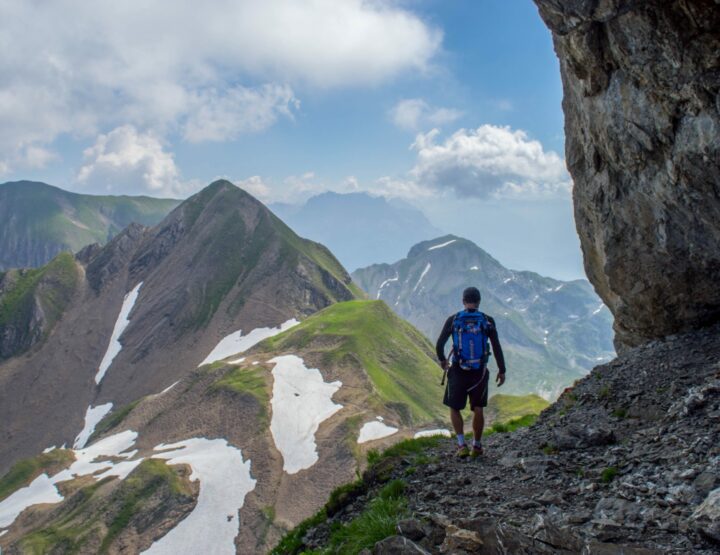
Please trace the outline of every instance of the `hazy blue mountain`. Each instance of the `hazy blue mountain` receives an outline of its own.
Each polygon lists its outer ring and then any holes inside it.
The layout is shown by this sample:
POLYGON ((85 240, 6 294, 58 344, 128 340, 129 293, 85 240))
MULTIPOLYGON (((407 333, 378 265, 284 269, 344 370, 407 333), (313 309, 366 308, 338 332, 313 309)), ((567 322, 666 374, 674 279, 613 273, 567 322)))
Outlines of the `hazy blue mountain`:
POLYGON ((502 392, 518 394, 537 393, 551 399, 576 379, 584 375, 594 366, 614 356, 611 314, 586 280, 562 281, 541 276, 533 272, 509 270, 473 242, 453 235, 448 235, 429 241, 421 242, 410 249, 407 257, 393 264, 376 264, 353 272, 353 280, 374 299, 381 299, 435 342, 446 318, 461 308, 461 295, 464 288, 471 285, 477 286, 482 292, 481 310, 496 318, 510 377, 502 392))
POLYGON ((0 184, 0 269, 43 266, 63 250, 75 252, 92 243, 103 244, 132 222, 154 226, 182 201, 170 199, 159 199, 141 196, 101 196, 72 193, 40 182, 18 181, 0 184))
POLYGON ((271 209, 300 235, 325 244, 346 268, 350 270, 379 262, 391 262, 403 256, 411 246, 418 242, 438 235, 442 232, 434 227, 420 210, 400 201, 393 201, 363 193, 342 194, 327 192, 311 198, 302 205, 279 203, 270 205, 271 209))

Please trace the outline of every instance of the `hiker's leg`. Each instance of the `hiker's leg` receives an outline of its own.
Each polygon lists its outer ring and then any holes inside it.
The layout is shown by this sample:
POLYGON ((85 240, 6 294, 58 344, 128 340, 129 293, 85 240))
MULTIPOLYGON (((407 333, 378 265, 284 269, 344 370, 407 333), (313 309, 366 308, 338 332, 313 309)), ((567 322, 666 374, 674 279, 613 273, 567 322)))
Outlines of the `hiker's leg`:
POLYGON ((452 408, 451 407, 450 412, 451 423, 456 434, 460 435, 464 433, 464 425, 462 416, 460 411, 452 408))
POLYGON ((474 415, 473 418, 473 428, 474 438, 477 442, 481 440, 484 426, 484 418, 483 407, 477 406, 473 408, 474 415))

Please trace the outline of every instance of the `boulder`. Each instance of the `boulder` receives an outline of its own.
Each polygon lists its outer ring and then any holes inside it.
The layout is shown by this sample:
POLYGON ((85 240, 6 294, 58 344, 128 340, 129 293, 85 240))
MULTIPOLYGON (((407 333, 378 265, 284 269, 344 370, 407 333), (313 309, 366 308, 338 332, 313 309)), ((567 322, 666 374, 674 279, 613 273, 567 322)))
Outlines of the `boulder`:
POLYGON ((720 11, 715 0, 621 2, 617 0, 535 0, 541 16, 552 32, 563 80, 567 163, 574 182, 574 212, 588 278, 615 316, 616 348, 621 349, 675 333, 697 329, 720 319, 720 176, 720 74, 717 54, 720 49, 720 11))

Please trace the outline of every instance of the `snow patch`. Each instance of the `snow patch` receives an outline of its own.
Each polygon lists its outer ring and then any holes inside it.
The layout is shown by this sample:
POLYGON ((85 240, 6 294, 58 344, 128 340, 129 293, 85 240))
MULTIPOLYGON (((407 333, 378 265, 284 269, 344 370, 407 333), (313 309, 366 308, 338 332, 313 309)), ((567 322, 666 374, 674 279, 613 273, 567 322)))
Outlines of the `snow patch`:
POLYGON ((372 421, 364 424, 361 428, 357 442, 359 444, 374 440, 380 439, 395 434, 398 430, 398 428, 392 427, 378 421, 372 421))
POLYGON ((243 506, 245 496, 255 488, 256 482, 250 474, 251 460, 243 461, 241 450, 230 445, 223 439, 194 438, 172 444, 159 444, 154 451, 165 450, 151 457, 165 459, 170 464, 189 464, 192 469, 190 480, 200 480, 200 490, 196 506, 190 514, 143 553, 154 555, 174 555, 178 553, 189 553, 236 554, 234 540, 238 533, 240 524, 237 511, 243 506))
POLYGON ((79 449, 83 448, 94 431, 95 427, 102 419, 113 408, 113 403, 107 403, 96 407, 88 406, 86 411, 84 428, 81 431, 76 438, 73 446, 75 449, 79 449))
POLYGON ((289 474, 294 474, 315 464, 318 458, 315 436, 321 422, 329 418, 344 406, 333 402, 332 397, 340 388, 342 384, 339 380, 331 383, 325 382, 319 370, 315 368, 307 368, 302 358, 294 355, 285 355, 273 358, 268 362, 276 364, 272 371, 274 380, 271 404, 272 414, 270 429, 276 446, 283 456, 283 469, 289 474))
POLYGON ((473 266, 471 267, 470 268, 471 271, 479 270, 479 267, 477 266, 473 266))
POLYGON ((77 476, 92 475, 97 481, 109 476, 117 476, 123 480, 143 459, 131 461, 127 460, 115 462, 106 459, 111 457, 115 458, 128 459, 135 455, 136 451, 125 452, 134 445, 138 433, 128 430, 103 439, 87 448, 73 451, 75 460, 70 467, 50 477, 46 474, 41 474, 27 486, 19 489, 0 503, 0 527, 9 527, 21 512, 32 505, 40 503, 59 503, 64 499, 57 489, 56 484, 63 481, 70 480, 77 476))
POLYGON ((285 322, 276 328, 270 328, 268 327, 254 329, 244 337, 241 329, 223 338, 207 357, 201 362, 199 366, 212 363, 243 352, 263 340, 276 335, 300 323, 294 318, 285 322))
POLYGON ((451 432, 446 429, 434 429, 432 430, 425 430, 417 432, 413 435, 415 439, 424 437, 441 436, 447 437, 451 437, 451 432))
POLYGON ((428 263, 427 264, 414 288, 413 289, 413 293, 415 292, 425 276, 430 269, 432 264, 428 263))
POLYGON ((47 448, 42 451, 43 454, 46 454, 56 449, 56 446, 54 445, 52 446, 47 448))
POLYGON ((115 358, 122 348, 122 345, 119 340, 129 323, 129 316, 137 300, 143 282, 139 282, 130 292, 125 295, 121 309, 116 321, 107 350, 101 362, 95 378, 96 385, 100 383, 115 358))
POLYGON ((555 292, 559 291, 563 288, 564 284, 560 284, 560 285, 554 288, 553 291, 555 292))
POLYGON ((505 284, 506 284, 511 281, 514 280, 514 277, 510 277, 503 280, 504 285, 505 284))
POLYGON ((389 283, 398 281, 400 276, 396 274, 395 278, 390 278, 383 281, 379 287, 377 293, 376 300, 380 299, 382 289, 389 283))
POLYGON ((240 364, 246 360, 246 357, 242 357, 228 361, 229 364, 240 364))
POLYGON ((596 314, 600 313, 605 306, 604 304, 600 304, 599 307, 592 312, 592 315, 596 315, 596 314))
POLYGON ((512 301, 513 298, 511 297, 509 297, 504 301, 508 303, 512 301))
POLYGON ((161 391, 159 395, 162 395, 168 392, 176 386, 179 382, 179 380, 178 380, 163 390, 161 391))
POLYGON ((453 239, 444 243, 433 246, 427 249, 429 251, 437 249, 442 248, 456 242, 457 239, 453 239))

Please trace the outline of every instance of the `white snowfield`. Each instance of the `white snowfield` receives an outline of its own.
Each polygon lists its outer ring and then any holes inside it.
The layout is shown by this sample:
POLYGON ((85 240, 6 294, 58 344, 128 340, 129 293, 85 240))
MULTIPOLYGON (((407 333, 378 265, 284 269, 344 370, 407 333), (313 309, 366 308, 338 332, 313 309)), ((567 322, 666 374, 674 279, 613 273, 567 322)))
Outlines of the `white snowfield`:
POLYGON ((199 366, 212 363, 226 358, 230 356, 242 353, 256 344, 263 340, 276 335, 300 323, 294 318, 285 322, 276 328, 258 328, 254 329, 244 337, 241 329, 223 338, 207 357, 201 362, 199 366))
MULTIPOLYGON (((243 506, 246 494, 254 489, 256 482, 250 475, 250 461, 243 461, 241 451, 221 439, 192 438, 175 444, 159 444, 151 458, 167 459, 169 464, 187 463, 192 467, 191 480, 200 479, 200 491, 197 504, 191 513, 174 528, 152 545, 145 553, 159 554, 194 553, 235 554, 234 540, 240 525, 236 511, 243 506)), ((103 439, 86 448, 73 451, 76 459, 70 467, 51 477, 46 474, 40 475, 27 486, 18 490, 0 503, 0 528, 8 528, 23 510, 35 504, 56 504, 64 500, 55 485, 78 476, 92 475, 96 481, 112 475, 124 480, 145 458, 131 459, 137 454, 137 450, 130 451, 138 437, 136 432, 128 430, 103 439)))
POLYGON ((238 511, 243 505, 245 496, 255 488, 256 480, 251 477, 249 460, 243 461, 241 450, 230 445, 223 439, 192 438, 178 443, 157 445, 155 451, 164 450, 151 457, 166 459, 169 464, 188 464, 192 467, 191 480, 200 479, 200 489, 197 504, 190 514, 143 553, 154 555, 173 555, 185 553, 230 554, 236 554, 234 541, 240 526, 238 511))
POLYGON ((390 283, 395 282, 399 280, 399 275, 395 274, 397 275, 393 278, 389 278, 383 281, 380 285, 377 293, 376 300, 380 300, 381 293, 384 287, 390 283))
POLYGON ((427 264, 420 277, 418 281, 414 287, 412 292, 414 293, 417 289, 425 276, 431 268, 431 263, 427 263, 427 264))
POLYGON ((424 437, 441 436, 447 437, 451 437, 451 432, 446 429, 434 429, 432 430, 425 430, 417 432, 413 435, 415 439, 424 437))
POLYGON ((442 248, 456 242, 456 239, 452 239, 452 240, 428 248, 428 251, 437 249, 442 248))
POLYGON ((121 309, 116 321, 107 350, 101 362, 95 378, 96 385, 100 383, 112 363, 114 359, 121 350, 122 346, 119 340, 129 323, 129 316, 139 295, 139 291, 143 282, 139 282, 130 292, 125 295, 121 309))
POLYGON ((0 503, 0 527, 8 527, 25 508, 38 503, 58 503, 62 501, 63 497, 56 488, 57 483, 71 479, 76 476, 91 475, 98 481, 108 476, 117 476, 123 480, 142 460, 113 462, 106 460, 110 457, 128 459, 134 456, 137 451, 125 452, 134 445, 137 434, 132 431, 125 431, 100 440, 87 448, 73 451, 76 460, 70 467, 49 478, 47 474, 41 474, 27 486, 16 491, 0 503))
POLYGON ((364 424, 360 431, 357 443, 360 444, 379 439, 390 436, 398 432, 398 428, 387 425, 379 421, 372 421, 364 424))
POLYGON ((339 380, 331 383, 325 382, 319 370, 315 368, 307 368, 302 358, 295 355, 277 356, 267 362, 275 364, 272 373, 274 380, 271 404, 272 414, 270 429, 276 446, 283 457, 283 470, 290 475, 313 466, 318 460, 318 456, 315 435, 321 423, 344 407, 332 401, 332 397, 340 388, 342 384, 339 380))
POLYGON ((110 410, 112 409, 113 403, 108 403, 96 406, 97 407, 88 406, 86 411, 84 427, 76 438, 73 446, 75 449, 79 449, 83 448, 94 431, 95 427, 110 410))
POLYGON ((470 267, 471 272, 472 271, 476 271, 479 270, 479 267, 477 266, 474 266, 470 267))

